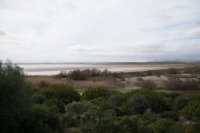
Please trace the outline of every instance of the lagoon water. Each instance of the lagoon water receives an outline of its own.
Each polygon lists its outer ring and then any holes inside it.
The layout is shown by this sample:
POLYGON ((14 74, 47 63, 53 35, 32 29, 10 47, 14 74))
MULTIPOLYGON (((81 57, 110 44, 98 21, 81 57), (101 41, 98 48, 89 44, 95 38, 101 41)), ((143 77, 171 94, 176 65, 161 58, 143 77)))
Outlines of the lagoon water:
POLYGON ((89 63, 63 63, 53 64, 37 63, 31 64, 26 63, 28 64, 16 64, 19 66, 22 68, 23 68, 25 74, 28 75, 54 75, 58 74, 62 71, 67 72, 72 70, 81 69, 89 69, 96 68, 101 70, 106 69, 107 69, 112 72, 120 72, 133 71, 137 71, 150 70, 166 68, 165 66, 148 65, 144 65, 126 64, 107 64, 89 63))

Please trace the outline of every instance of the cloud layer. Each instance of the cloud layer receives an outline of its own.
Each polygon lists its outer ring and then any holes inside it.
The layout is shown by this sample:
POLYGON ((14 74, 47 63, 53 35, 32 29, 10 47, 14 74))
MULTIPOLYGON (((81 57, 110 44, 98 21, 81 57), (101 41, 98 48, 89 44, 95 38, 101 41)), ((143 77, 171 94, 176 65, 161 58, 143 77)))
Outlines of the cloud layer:
POLYGON ((95 62, 102 61, 141 61, 164 60, 200 60, 200 0, 141 0, 67 0, 0 0, 0 60, 10 59, 16 62, 43 62, 91 61, 95 62))

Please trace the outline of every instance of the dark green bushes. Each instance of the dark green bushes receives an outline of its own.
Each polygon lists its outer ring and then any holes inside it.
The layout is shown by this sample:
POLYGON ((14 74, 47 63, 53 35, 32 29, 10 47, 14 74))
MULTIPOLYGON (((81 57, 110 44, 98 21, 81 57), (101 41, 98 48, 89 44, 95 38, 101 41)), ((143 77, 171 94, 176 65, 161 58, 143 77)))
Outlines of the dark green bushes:
POLYGON ((57 77, 66 78, 70 78, 74 80, 85 80, 89 78, 96 77, 101 77, 99 76, 103 77, 118 76, 117 74, 113 74, 109 71, 106 69, 102 71, 97 69, 87 69, 83 70, 74 70, 67 73, 63 72, 61 72, 61 73, 57 75, 57 77))
POLYGON ((22 123, 24 115, 28 113, 31 105, 30 94, 30 88, 31 87, 26 84, 25 84, 23 75, 22 70, 18 67, 14 65, 9 62, 2 64, 0 61, 0 132, 3 133, 9 133, 7 132, 16 133, 21 131, 21 129, 22 123))

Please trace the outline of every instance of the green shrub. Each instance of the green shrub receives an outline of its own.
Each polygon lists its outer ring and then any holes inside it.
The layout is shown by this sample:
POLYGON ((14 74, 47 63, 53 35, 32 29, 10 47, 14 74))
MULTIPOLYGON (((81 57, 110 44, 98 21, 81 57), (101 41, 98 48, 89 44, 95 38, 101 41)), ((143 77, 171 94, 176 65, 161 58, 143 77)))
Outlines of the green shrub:
POLYGON ((129 133, 138 132, 138 124, 137 120, 133 117, 129 116, 124 116, 122 117, 118 117, 117 120, 118 123, 117 124, 118 130, 115 132, 124 132, 129 133))
POLYGON ((141 87, 145 89, 156 89, 156 83, 155 85, 154 81, 150 80, 142 80, 140 84, 141 87))
POLYGON ((166 119, 159 119, 157 120, 149 125, 149 126, 154 132, 155 133, 170 133, 170 131, 171 127, 175 124, 174 123, 172 120, 166 119))
POLYGON ((56 91, 54 89, 47 87, 43 88, 38 89, 35 93, 37 93, 34 95, 41 95, 45 97, 47 99, 55 98, 58 97, 56 91))
POLYGON ((32 96, 32 98, 33 102, 37 104, 41 104, 45 102, 46 101, 46 97, 44 95, 38 94, 36 94, 32 96))
POLYGON ((58 111, 58 112, 62 113, 66 112, 65 111, 64 103, 60 100, 55 98, 52 98, 47 100, 43 103, 45 104, 49 107, 56 107, 58 111))
POLYGON ((48 83, 42 80, 41 82, 40 80, 39 87, 40 88, 48 87, 50 85, 48 83))
POLYGON ((82 101, 84 102, 74 102, 70 103, 65 107, 66 111, 65 118, 64 118, 66 122, 67 120, 67 125, 68 127, 72 127, 79 126, 80 122, 81 119, 84 113, 90 109, 91 105, 91 103, 86 101, 82 101))
POLYGON ((151 104, 151 108, 152 112, 159 113, 164 112, 162 111, 167 111, 169 110, 168 101, 169 100, 165 99, 165 97, 158 93, 149 93, 151 94, 147 95, 148 99, 151 104))
POLYGON ((73 101, 78 101, 80 100, 80 96, 78 92, 71 87, 66 85, 52 85, 54 86, 50 86, 45 88, 40 88, 36 93, 36 95, 41 95, 45 96, 46 99, 56 98, 60 100, 65 104, 71 103, 73 101))
POLYGON ((182 96, 178 96, 174 101, 173 109, 177 111, 178 111, 185 107, 191 100, 192 99, 191 96, 180 95, 182 96))
POLYGON ((184 125, 183 130, 184 128, 184 133, 199 133, 200 129, 200 124, 199 123, 196 123, 192 124, 188 124, 184 125))
POLYGON ((112 110, 110 109, 117 111, 118 111, 117 106, 111 103, 110 101, 103 98, 96 98, 98 99, 93 99, 92 101, 93 105, 98 106, 99 110, 103 111, 101 112, 108 110, 112 110))
POLYGON ((190 132, 186 132, 184 128, 185 128, 185 125, 184 125, 180 123, 175 123, 170 127, 169 132, 170 133, 188 133, 190 132))
POLYGON ((182 111, 181 111, 184 116, 190 120, 199 121, 200 121, 200 101, 191 101, 188 105, 183 108, 182 111))
POLYGON ((115 94, 111 95, 108 99, 113 105, 120 106, 125 102, 125 98, 124 98, 123 94, 118 93, 120 94, 115 94))
POLYGON ((166 111, 160 114, 162 115, 159 115, 163 118, 166 118, 171 119, 175 121, 179 120, 178 119, 178 115, 177 112, 171 111, 166 111))
POLYGON ((49 108, 47 106, 41 105, 36 105, 35 107, 34 105, 30 113, 25 117, 23 123, 22 121, 23 127, 23 132, 25 133, 29 132, 27 133, 55 133, 62 132, 63 126, 59 117, 60 117, 57 113, 49 111, 49 108))
POLYGON ((115 111, 111 110, 107 110, 103 112, 100 113, 103 115, 98 115, 100 112, 98 110, 94 110, 96 111, 90 112, 90 113, 86 115, 81 127, 83 132, 86 133, 90 132, 91 133, 121 133, 126 132, 128 133, 137 132, 138 127, 138 123, 137 122, 134 118, 134 117, 125 116, 123 117, 117 117, 115 113, 115 111))
POLYGON ((145 96, 149 104, 149 108, 150 108, 152 112, 158 113, 169 110, 169 107, 168 102, 169 102, 166 98, 165 100, 166 96, 164 95, 163 94, 163 93, 154 92, 150 90, 143 89, 132 91, 125 93, 125 96, 126 100, 131 99, 129 98, 136 94, 140 94, 145 96))
POLYGON ((79 70, 74 70, 67 73, 63 72, 61 72, 61 73, 57 75, 57 77, 66 78, 70 78, 74 80, 85 80, 92 77, 109 77, 107 76, 112 77, 110 76, 115 77, 116 75, 115 73, 115 75, 111 73, 111 72, 106 69, 102 71, 97 69, 89 69, 81 70, 77 69, 79 70))
POLYGON ((130 114, 138 114, 138 113, 140 114, 145 112, 150 106, 150 104, 148 100, 145 95, 141 94, 136 94, 138 93, 134 94, 131 98, 129 98, 123 106, 125 106, 121 109, 123 109, 122 113, 123 112, 130 114))
POLYGON ((24 115, 25 115, 29 112, 31 104, 30 93, 30 89, 31 87, 24 82, 24 77, 22 69, 9 62, 4 63, 4 64, 0 62, 0 132, 3 133, 14 133, 21 132, 21 122, 23 119, 24 115))
POLYGON ((71 87, 70 86, 62 85, 57 85, 55 86, 55 85, 50 87, 53 89, 54 89, 56 94, 57 94, 58 98, 60 98, 64 103, 65 104, 71 103, 71 102, 75 101, 79 101, 80 99, 80 94, 75 90, 71 87))
POLYGON ((112 92, 110 90, 103 88, 90 88, 86 90, 82 93, 82 100, 90 100, 98 98, 108 98, 111 94, 112 92))

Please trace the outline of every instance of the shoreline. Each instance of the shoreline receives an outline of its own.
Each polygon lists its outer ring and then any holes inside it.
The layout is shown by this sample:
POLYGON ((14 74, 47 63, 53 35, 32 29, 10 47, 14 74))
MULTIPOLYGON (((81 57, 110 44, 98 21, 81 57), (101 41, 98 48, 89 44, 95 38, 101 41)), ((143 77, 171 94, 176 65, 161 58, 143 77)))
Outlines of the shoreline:
POLYGON ((173 68, 180 68, 192 66, 192 64, 109 64, 111 65, 103 64, 97 64, 93 65, 87 64, 82 65, 80 64, 76 65, 72 64, 64 65, 59 65, 59 63, 56 67, 56 64, 52 65, 48 65, 44 64, 43 67, 40 63, 40 65, 29 65, 19 66, 23 68, 25 74, 30 75, 38 75, 36 74, 43 75, 47 75, 57 74, 61 72, 62 71, 66 71, 66 72, 79 69, 98 69, 102 70, 107 69, 112 72, 138 72, 150 70, 155 70, 173 68))

